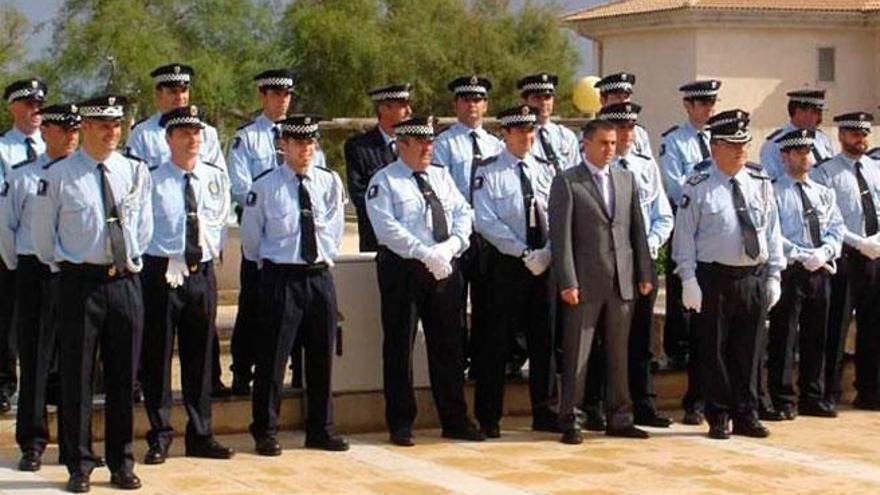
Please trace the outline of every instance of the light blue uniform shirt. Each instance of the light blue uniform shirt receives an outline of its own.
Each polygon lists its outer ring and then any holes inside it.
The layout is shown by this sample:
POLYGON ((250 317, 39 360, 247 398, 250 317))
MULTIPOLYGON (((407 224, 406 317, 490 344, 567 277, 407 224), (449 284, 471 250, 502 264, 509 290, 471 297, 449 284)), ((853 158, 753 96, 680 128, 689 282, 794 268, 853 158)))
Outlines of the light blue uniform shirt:
POLYGON ((633 151, 634 151, 643 155, 647 155, 652 156, 652 148, 649 136, 647 130, 639 124, 636 124, 635 129, 635 133, 633 145, 633 151))
POLYGON ((663 178, 663 183, 671 203, 676 205, 680 202, 682 186, 692 173, 696 164, 704 160, 699 141, 702 139, 708 151, 710 147, 710 136, 708 131, 703 131, 703 137, 699 136, 700 131, 689 122, 687 121, 668 130, 663 135, 659 152, 660 168, 663 178))
MULTIPOLYGON (((32 234, 36 253, 42 262, 51 266, 59 262, 84 263, 106 265, 113 263, 101 190, 101 173, 97 167, 98 163, 82 149, 53 164, 45 172, 45 177, 39 185, 32 217, 32 234)), ((103 162, 108 169, 108 178, 122 223, 130 269, 139 270, 142 262, 141 255, 145 252, 153 233, 150 172, 145 162, 114 152, 103 162)))
POLYGON ((458 121, 446 130, 437 136, 434 142, 433 158, 434 162, 447 168, 459 191, 466 200, 470 197, 471 169, 473 158, 473 148, 471 134, 472 130, 477 133, 477 139, 483 160, 498 155, 504 147, 503 142, 483 128, 471 129, 458 121))
POLYGON ((656 252, 670 237, 674 224, 674 218, 671 207, 664 191, 658 167, 653 158, 630 151, 627 157, 615 157, 613 161, 613 166, 626 169, 634 174, 638 188, 640 205, 649 246, 656 252), (626 166, 622 163, 625 158, 626 166))
MULTIPOLYGON (((765 173, 773 179, 777 178, 785 173, 784 165, 778 143, 774 140, 787 133, 799 129, 790 122, 786 125, 770 134, 766 139, 761 148, 760 159, 760 163, 765 173)), ((816 163, 834 156, 835 154, 833 146, 827 135, 819 129, 816 129, 814 141, 813 156, 816 163)))
MULTIPOLYGON (((842 153, 829 160, 815 166, 811 172, 811 179, 834 190, 837 205, 845 226, 844 243, 854 248, 860 240, 866 236, 865 229, 864 214, 862 209, 861 196, 855 172, 855 160, 842 153)), ((880 222, 880 164, 869 157, 863 156, 857 160, 863 165, 862 172, 869 187, 878 216, 880 222)))
MULTIPOLYGON (((154 229, 152 238, 146 251, 148 255, 170 258, 184 258, 186 245, 186 208, 185 203, 186 171, 169 161, 159 166, 153 171, 152 210, 154 229)), ((191 182, 195 195, 199 220, 200 243, 202 247, 202 262, 208 262, 218 257, 226 237, 226 220, 228 216, 230 205, 228 179, 225 171, 217 166, 199 161, 193 169, 191 182)))
MULTIPOLYGON (((433 237, 431 212, 415 180, 413 170, 399 159, 379 170, 371 179, 367 192, 367 213, 377 237, 378 243, 403 258, 423 260, 437 243, 433 237)), ((464 252, 469 245, 469 238, 472 232, 473 212, 445 167, 432 165, 425 170, 427 181, 442 204, 450 236, 457 236, 462 246, 456 256, 464 252)))
POLYGON ((520 257, 527 248, 526 210, 522 193, 519 162, 525 163, 525 173, 531 184, 536 202, 535 219, 536 225, 542 225, 544 229, 544 238, 549 240, 549 227, 547 213, 550 189, 554 173, 551 165, 539 162, 531 153, 520 159, 505 149, 502 153, 479 168, 474 183, 474 202, 475 228, 484 238, 502 253, 511 256, 520 257))
POLYGON ((0 231, 0 243, 8 253, 3 254, 4 260, 9 268, 15 268, 15 260, 11 265, 9 261, 19 255, 36 255, 32 235, 32 216, 39 182, 44 174, 43 166, 52 161, 46 154, 42 154, 33 162, 22 162, 13 166, 7 177, 8 188, 2 196, 0 231))
MULTIPOLYGON (((810 235, 809 223, 806 218, 799 188, 793 178, 785 174, 773 182, 779 214, 784 253, 789 264, 799 257, 808 256, 816 249, 810 235)), ((840 256, 845 229, 836 201, 834 190, 807 178, 802 184, 802 188, 818 217, 820 237, 820 247, 825 253, 827 259, 832 260, 840 256)))
POLYGON ((27 145, 25 142, 26 138, 31 137, 34 141, 34 146, 37 156, 44 154, 46 148, 39 129, 32 136, 27 136, 14 126, 0 137, 0 179, 4 178, 13 165, 20 163, 27 160, 27 145))
MULTIPOLYGON (((227 162, 231 188, 232 199, 240 205, 244 206, 246 195, 251 189, 253 179, 265 171, 274 168, 283 163, 283 159, 276 151, 274 129, 279 127, 264 114, 260 114, 256 119, 238 128, 228 154, 227 162)), ((318 167, 325 167, 325 157, 323 152, 317 149, 313 157, 311 166, 318 167)))
POLYGON ((546 133, 547 140, 557 156, 560 170, 565 170, 577 165, 580 161, 580 143, 575 133, 570 129, 564 126, 548 121, 545 125, 536 125, 534 142, 531 150, 531 154, 542 159, 549 161, 541 141, 541 134, 546 133))
MULTIPOLYGON (((301 215, 299 191, 300 180, 290 166, 285 165, 270 172, 255 183, 245 203, 240 231, 243 253, 248 260, 266 260, 280 264, 307 264, 300 252, 301 215)), ((334 171, 321 167, 308 166, 303 180, 311 200, 318 251, 317 261, 322 261, 332 265, 340 247, 344 226, 344 207, 345 197, 340 178, 334 171)))
MULTIPOLYGON (((162 113, 156 113, 148 118, 140 121, 132 127, 127 144, 128 152, 146 161, 150 167, 155 167, 169 161, 171 157, 170 150, 166 140, 166 129, 159 125, 162 113)), ((199 154, 201 160, 218 166, 225 169, 227 165, 222 153, 216 128, 207 124, 202 131, 202 142, 199 154)))
POLYGON ((672 257, 677 264, 676 274, 684 281, 694 278, 697 262, 718 263, 731 266, 753 266, 767 262, 769 276, 778 280, 780 273, 786 266, 782 245, 778 214, 771 181, 762 173, 743 167, 734 177, 738 182, 743 194, 750 217, 757 231, 760 249, 757 259, 750 258, 745 252, 743 237, 734 205, 730 177, 719 170, 714 163, 705 173, 696 173, 683 185, 682 198, 676 218, 672 257))

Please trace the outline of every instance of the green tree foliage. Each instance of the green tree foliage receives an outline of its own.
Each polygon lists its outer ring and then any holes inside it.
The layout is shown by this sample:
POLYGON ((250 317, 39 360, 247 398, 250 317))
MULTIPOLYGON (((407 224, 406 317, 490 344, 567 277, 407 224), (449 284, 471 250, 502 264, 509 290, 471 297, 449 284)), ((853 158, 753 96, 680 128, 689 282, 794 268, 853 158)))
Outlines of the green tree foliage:
POLYGON ((0 3, 0 69, 5 77, 11 65, 20 60, 24 54, 24 48, 23 43, 29 28, 29 23, 24 15, 14 6, 7 3, 0 3))

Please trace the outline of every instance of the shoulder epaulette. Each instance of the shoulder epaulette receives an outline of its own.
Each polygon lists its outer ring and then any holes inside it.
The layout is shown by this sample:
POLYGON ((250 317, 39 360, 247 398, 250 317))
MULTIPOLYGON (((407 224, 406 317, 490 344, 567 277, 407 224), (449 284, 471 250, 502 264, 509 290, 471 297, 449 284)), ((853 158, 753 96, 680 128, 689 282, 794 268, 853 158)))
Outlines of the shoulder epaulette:
POLYGON ((147 116, 140 119, 131 125, 130 129, 132 130, 136 127, 150 118, 150 116, 147 116))
POLYGON ((706 170, 710 167, 711 163, 711 159, 706 159, 696 164, 693 169, 695 171, 702 172, 706 170))
POLYGON ((255 177, 253 179, 254 182, 258 180, 267 175, 274 170, 276 169, 274 168, 270 168, 262 172, 255 177))
POLYGON ((14 170, 24 166, 35 162, 35 160, 32 160, 26 159, 13 165, 10 168, 14 170))
POLYGON ((449 125, 442 128, 442 129, 436 132, 435 133, 435 138, 440 135, 452 128, 452 125, 449 125))
POLYGON ((637 122, 635 125, 636 126, 646 130, 641 124, 637 122))
MULTIPOLYGON (((488 165, 497 161, 500 156, 500 154, 498 155, 492 156, 484 159, 481 161, 480 166, 484 166, 488 165)), ((547 163, 549 162, 544 162, 547 163)))
POLYGON ((814 167, 820 166, 825 163, 833 159, 833 157, 826 157, 816 162, 813 166, 814 167))
POLYGON ((241 130, 255 123, 255 120, 251 120, 241 125, 236 128, 236 131, 241 130))
POLYGON ((333 170, 327 167, 323 166, 315 166, 315 169, 318 170, 324 171, 324 172, 332 174, 335 173, 333 170))
POLYGON ((159 167, 159 165, 152 165, 154 166, 149 166, 148 169, 151 173, 152 172, 156 171, 159 167))
POLYGON ((148 163, 144 159, 132 153, 128 150, 127 150, 122 153, 126 158, 145 163, 148 163))
POLYGON ((438 163, 433 162, 429 165, 436 167, 443 168, 445 168, 445 165, 438 163))
POLYGON ((674 126, 670 128, 661 134, 662 137, 664 137, 673 132, 677 130, 679 127, 678 125, 674 125, 674 126))
POLYGON ((866 152, 865 154, 870 156, 873 158, 875 155, 880 154, 880 147, 874 147, 866 152))
POLYGON ((501 137, 500 135, 488 130, 485 132, 490 135, 494 137, 499 140, 503 141, 502 135, 501 137))
POLYGON ((532 157, 537 161, 544 164, 548 164, 551 162, 550 161, 544 158, 537 155, 532 154, 532 157))
POLYGON ((688 185, 695 186, 697 185, 709 178, 710 174, 703 172, 699 172, 701 173, 696 173, 690 176, 686 181, 688 185))
POLYGON ((745 167, 755 171, 762 172, 763 172, 763 167, 759 164, 752 162, 746 162, 745 167))
POLYGON ((653 158, 650 156, 645 154, 639 153, 641 152, 634 151, 633 154, 639 157, 647 160, 651 160, 653 158))
POLYGON ((773 139, 783 131, 783 128, 779 128, 766 137, 766 140, 771 140, 773 139))
POLYGON ((47 170, 56 163, 66 158, 67 156, 68 155, 63 155, 51 161, 50 161, 43 166, 43 170, 47 170))
POLYGON ((223 170, 223 168, 211 162, 203 161, 204 164, 217 169, 219 170, 223 170))

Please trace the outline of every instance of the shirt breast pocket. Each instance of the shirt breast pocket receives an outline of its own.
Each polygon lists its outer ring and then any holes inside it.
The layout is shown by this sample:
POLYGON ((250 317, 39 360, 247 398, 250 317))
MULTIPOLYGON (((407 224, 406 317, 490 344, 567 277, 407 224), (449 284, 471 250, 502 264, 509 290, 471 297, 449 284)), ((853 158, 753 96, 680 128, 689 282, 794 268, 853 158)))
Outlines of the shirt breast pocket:
POLYGON ((726 222, 724 212, 722 205, 706 202, 701 206, 700 215, 701 219, 699 225, 700 231, 708 235, 718 234, 723 232, 726 222))
POLYGON ((287 205, 274 208, 265 212, 266 221, 265 226, 266 236, 271 239, 280 239, 292 236, 295 231, 299 228, 299 211, 291 205, 287 205))
POLYGON ((401 197, 395 198, 394 203, 394 213, 396 218, 400 219, 403 223, 410 224, 424 217, 425 211, 418 198, 408 195, 401 197))
POLYGON ((522 216, 522 211, 524 207, 522 198, 512 191, 502 191, 497 194, 493 195, 492 199, 496 213, 499 217, 499 218, 507 220, 517 218, 522 216))

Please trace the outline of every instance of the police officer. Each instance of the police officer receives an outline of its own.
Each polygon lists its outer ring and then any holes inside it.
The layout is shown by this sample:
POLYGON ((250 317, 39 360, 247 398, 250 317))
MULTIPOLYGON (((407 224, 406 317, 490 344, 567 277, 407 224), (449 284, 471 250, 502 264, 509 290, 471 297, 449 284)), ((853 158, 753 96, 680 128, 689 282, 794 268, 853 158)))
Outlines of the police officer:
POLYGON ((732 415, 734 425, 733 433, 753 437, 766 437, 770 433, 757 418, 757 381, 761 336, 767 312, 780 298, 780 273, 785 264, 776 205, 771 180, 754 165, 746 163, 747 145, 751 139, 748 114, 740 109, 718 113, 708 121, 711 136, 712 165, 705 171, 693 174, 685 183, 675 225, 676 235, 673 240, 673 257, 677 264, 677 272, 683 283, 683 306, 694 311, 698 336, 697 364, 702 374, 700 381, 705 399, 710 439, 729 439, 728 423, 732 415))
POLYGON ((535 137, 531 152, 534 156, 542 158, 550 164, 555 172, 569 168, 578 164, 580 159, 580 145, 574 132, 564 126, 554 123, 550 119, 553 113, 558 76, 543 72, 522 77, 517 83, 517 87, 524 102, 531 107, 538 109, 538 116, 535 128, 535 137))
POLYGON ((154 232, 144 258, 144 269, 141 275, 146 316, 142 352, 142 372, 145 406, 151 429, 147 435, 149 447, 144 460, 145 464, 159 464, 165 461, 174 433, 171 423, 172 394, 171 385, 171 360, 176 333, 180 358, 183 399, 189 419, 186 429, 186 456, 225 459, 232 457, 234 451, 221 445, 213 438, 211 423, 211 382, 212 342, 216 332, 211 322, 216 309, 217 286, 213 263, 219 256, 223 243, 229 210, 228 177, 223 169, 200 158, 205 126, 199 107, 193 106, 174 108, 162 115, 158 124, 166 130, 166 143, 170 151, 169 161, 153 167, 152 209, 154 232))
POLYGON ((78 144, 80 119, 75 105, 60 104, 40 109, 41 133, 47 145, 46 152, 33 161, 26 160, 12 166, 5 183, 0 190, 0 250, 9 267, 16 269, 16 290, 15 329, 19 347, 21 380, 16 421, 16 440, 22 453, 18 468, 23 471, 38 471, 41 466, 41 457, 49 439, 46 417, 47 395, 55 384, 49 377, 57 359, 56 318, 57 277, 50 277, 49 267, 39 262, 35 254, 31 233, 31 217, 38 185, 44 166, 75 151, 78 144))
MULTIPOLYGON (((659 169, 653 157, 634 151, 635 128, 641 108, 637 103, 628 102, 609 105, 600 110, 598 118, 614 123, 617 138, 616 156, 611 165, 632 172, 635 177, 652 266, 651 273, 652 290, 646 294, 638 293, 634 304, 628 345, 629 361, 629 385, 633 408, 634 424, 657 427, 669 427, 673 421, 657 411, 651 371, 653 341, 653 311, 657 293, 657 282, 653 261, 657 259, 660 249, 669 238, 673 227, 674 217, 663 187, 659 169)), ((588 375, 588 381, 594 379, 588 375)), ((602 379, 604 371, 598 378, 602 379)))
POLYGON ((140 281, 137 274, 142 268, 142 255, 152 235, 151 186, 150 172, 145 162, 126 157, 115 151, 120 139, 125 98, 107 94, 78 104, 82 119, 82 149, 51 165, 38 185, 32 228, 35 249, 41 261, 60 268, 59 294, 59 318, 66 325, 61 337, 63 441, 69 450, 66 460, 70 477, 66 488, 74 493, 90 490, 90 474, 96 463, 90 444, 92 405, 92 383, 96 346, 101 348, 106 394, 105 452, 113 486, 126 489, 140 488, 140 480, 133 472, 133 404, 134 358, 139 352, 144 314, 140 281))
MULTIPOLYGON (((600 96, 600 102, 603 107, 617 103, 625 103, 630 101, 632 96, 636 79, 636 75, 626 72, 619 72, 604 77, 595 83, 594 87, 599 90, 600 96)), ((634 145, 634 151, 644 155, 652 155, 652 150, 649 136, 646 129, 640 125, 636 125, 634 145)))
POLYGON ((832 278, 831 298, 827 334, 825 388, 825 408, 834 408, 841 396, 842 360, 853 308, 856 312, 857 337, 856 342, 856 388, 858 393, 853 405, 858 408, 880 410, 880 388, 877 357, 880 353, 880 268, 880 236, 878 232, 880 176, 880 165, 865 154, 874 117, 868 112, 855 112, 836 116, 834 120, 838 127, 838 137, 842 152, 832 159, 816 164, 810 176, 817 182, 833 189, 845 227, 841 257, 837 262, 837 272, 832 278))
MULTIPOLYGON (((475 75, 456 78, 446 86, 455 95, 453 104, 457 122, 438 135, 434 148, 433 163, 446 167, 458 189, 468 202, 472 203, 472 184, 479 167, 486 158, 497 155, 502 150, 502 142, 495 136, 484 129, 483 123, 488 107, 488 95, 493 85, 489 79, 475 75)), ((482 248, 483 240, 474 231, 469 242, 470 248, 461 256, 460 265, 463 278, 460 325, 462 341, 465 348, 465 359, 479 354, 480 342, 488 327, 487 315, 488 299, 487 273, 490 262, 488 251, 482 248), (468 333, 466 313, 468 292, 470 292, 470 328, 468 333)))
MULTIPOLYGON (((262 112, 257 118, 239 127, 228 154, 228 162, 232 199, 237 204, 236 211, 240 216, 246 196, 255 180, 263 173, 276 168, 284 162, 283 151, 280 147, 281 130, 277 122, 285 117, 292 100, 292 92, 296 77, 295 73, 286 69, 273 69, 262 72, 254 78, 260 97, 262 112)), ((238 395, 250 394, 250 385, 255 358, 253 345, 255 341, 252 334, 259 325, 259 273, 257 267, 257 259, 249 259, 244 255, 241 262, 238 308, 231 341, 232 369, 234 376, 232 393, 238 395)), ((325 166, 324 153, 317 149, 313 156, 313 166, 325 166)))
POLYGON ((825 90, 804 89, 789 92, 788 112, 790 120, 787 124, 768 135, 761 148, 760 163, 767 175, 774 179, 785 173, 784 166, 776 139, 780 136, 794 130, 806 129, 815 131, 815 138, 811 152, 815 163, 831 158, 835 153, 831 142, 827 135, 818 128, 822 121, 822 114, 825 102, 825 90))
POLYGON ((314 165, 318 134, 318 117, 300 114, 279 122, 284 142, 284 165, 270 172, 254 185, 246 200, 241 229, 243 249, 249 258, 261 260, 261 307, 262 323, 259 333, 253 401, 253 420, 250 430, 256 442, 256 450, 259 455, 276 456, 281 454, 281 445, 276 441, 281 402, 281 391, 287 360, 298 334, 304 335, 307 390, 306 447, 335 451, 348 450, 348 443, 334 432, 331 377, 337 318, 336 292, 332 275, 329 270, 339 249, 344 227, 344 194, 340 178, 331 170, 314 165))
MULTIPOLYGON (((702 162, 708 165, 711 154, 708 133, 705 128, 707 120, 713 115, 721 82, 716 80, 700 80, 683 85, 678 89, 682 94, 687 120, 663 132, 660 150, 660 168, 665 188, 674 212, 681 199, 681 189, 697 164, 702 162)), ((697 372, 689 357, 697 346, 690 316, 681 305, 681 281, 675 274, 675 263, 670 257, 666 264, 666 317, 664 321, 664 350, 670 367, 674 369, 688 368, 688 388, 681 402, 685 411, 683 424, 697 425, 702 423, 704 405, 697 388, 697 372)))
POLYGON ((500 155, 484 160, 475 178, 474 189, 475 226, 487 243, 486 249, 492 249, 494 260, 488 273, 489 293, 489 322, 475 361, 475 415, 484 434, 490 438, 498 438, 500 434, 499 422, 502 416, 505 370, 512 335, 522 327, 526 332, 529 367, 529 384, 534 430, 560 432, 557 415, 550 409, 552 383, 555 373, 551 367, 553 338, 551 312, 554 290, 550 285, 551 256, 548 241, 547 205, 554 168, 531 155, 539 109, 522 104, 499 113, 497 117, 503 129, 505 148, 500 155))
MULTIPOLYGON (((13 127, 0 137, 0 180, 4 180, 13 165, 26 161, 33 161, 45 151, 45 144, 40 133, 41 118, 38 113, 44 101, 47 91, 46 85, 38 79, 32 78, 13 82, 5 88, 4 93, 13 122, 13 127)), ((15 394, 17 385, 15 337, 12 327, 12 320, 15 298, 15 274, 14 269, 5 264, 7 260, 0 260, 0 293, 4 294, 0 300, 0 413, 7 413, 11 408, 10 397, 15 394)))
POLYGON ((377 125, 371 130, 348 138, 344 145, 344 150, 349 194, 354 204, 358 222, 359 247, 361 252, 375 252, 378 247, 372 227, 367 216, 365 195, 369 181, 377 170, 394 161, 398 156, 393 125, 408 118, 412 113, 410 104, 411 92, 411 84, 405 83, 389 85, 372 89, 368 93, 371 99, 377 118, 377 125))
POLYGON ((402 446, 413 446, 412 425, 417 411, 412 379, 412 352, 417 323, 421 319, 426 339, 431 390, 438 410, 444 437, 477 441, 486 438, 468 418, 463 389, 464 376, 463 349, 459 332, 462 307, 462 282, 458 259, 468 247, 474 215, 446 167, 431 164, 434 134, 433 117, 414 117, 396 124, 395 129, 400 158, 377 172, 371 181, 367 193, 367 210, 380 246, 377 261, 383 331, 383 372, 387 422, 392 443, 402 446))
POLYGON ((824 380, 826 333, 830 295, 831 274, 835 269, 834 261, 840 254, 844 231, 843 223, 836 201, 834 190, 819 184, 808 177, 813 163, 811 153, 815 132, 808 129, 790 131, 777 139, 785 167, 785 174, 779 177, 774 184, 787 267, 781 274, 782 295, 779 303, 770 313, 768 360, 768 388, 774 409, 785 419, 794 419, 797 414, 834 418, 836 412, 824 403, 824 380), (794 386, 794 368, 798 369, 798 394, 794 386), (801 357, 795 365, 796 351, 801 357))

